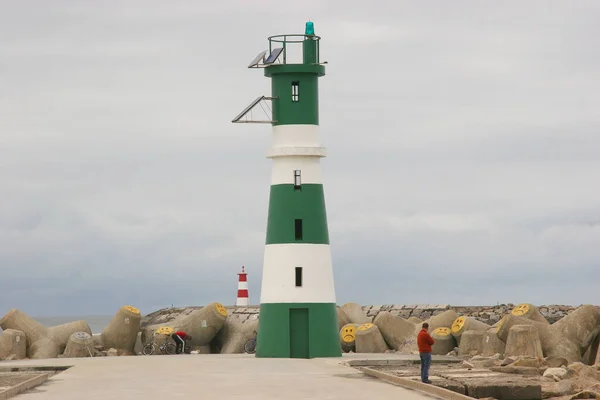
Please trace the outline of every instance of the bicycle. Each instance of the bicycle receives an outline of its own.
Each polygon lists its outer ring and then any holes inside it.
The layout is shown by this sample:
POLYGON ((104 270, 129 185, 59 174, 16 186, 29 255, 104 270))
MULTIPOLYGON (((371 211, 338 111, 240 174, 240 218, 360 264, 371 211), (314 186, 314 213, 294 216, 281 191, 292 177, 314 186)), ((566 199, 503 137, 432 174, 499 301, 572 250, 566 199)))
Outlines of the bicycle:
POLYGON ((244 345, 244 351, 248 354, 254 354, 256 350, 257 339, 253 338, 254 339, 249 339, 244 345))
POLYGON ((163 354, 174 355, 176 352, 176 344, 169 342, 165 342, 159 346, 154 341, 144 346, 142 353, 145 355, 152 355, 158 350, 163 354))

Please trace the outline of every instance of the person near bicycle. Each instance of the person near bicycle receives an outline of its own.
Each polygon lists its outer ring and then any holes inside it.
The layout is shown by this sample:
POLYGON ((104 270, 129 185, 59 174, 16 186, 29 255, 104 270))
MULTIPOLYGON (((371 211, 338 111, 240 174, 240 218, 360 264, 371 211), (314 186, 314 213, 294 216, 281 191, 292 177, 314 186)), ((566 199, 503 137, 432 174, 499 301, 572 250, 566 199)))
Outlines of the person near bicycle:
POLYGON ((186 340, 190 340, 192 339, 191 335, 186 334, 186 332, 182 331, 177 331, 171 334, 171 338, 175 341, 176 345, 176 354, 184 353, 185 349, 185 342, 186 340))

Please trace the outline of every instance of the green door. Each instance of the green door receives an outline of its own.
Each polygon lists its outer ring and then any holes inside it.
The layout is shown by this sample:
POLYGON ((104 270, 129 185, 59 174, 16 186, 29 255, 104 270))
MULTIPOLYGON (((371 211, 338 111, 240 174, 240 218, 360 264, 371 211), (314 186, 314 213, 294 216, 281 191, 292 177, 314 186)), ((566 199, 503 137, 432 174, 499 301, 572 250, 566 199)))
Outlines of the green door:
POLYGON ((290 358, 309 358, 309 337, 308 314, 308 308, 292 308, 290 311, 290 358))

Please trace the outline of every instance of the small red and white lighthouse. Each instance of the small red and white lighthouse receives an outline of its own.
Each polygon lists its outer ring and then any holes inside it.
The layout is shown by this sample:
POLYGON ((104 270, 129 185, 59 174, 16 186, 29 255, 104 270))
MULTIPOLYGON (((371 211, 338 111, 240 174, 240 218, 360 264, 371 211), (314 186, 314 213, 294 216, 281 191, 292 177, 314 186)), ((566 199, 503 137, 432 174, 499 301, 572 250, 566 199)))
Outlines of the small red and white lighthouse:
POLYGON ((239 275, 238 284, 238 292, 237 297, 236 306, 248 306, 249 304, 248 291, 247 274, 245 271, 244 266, 242 266, 242 272, 237 274, 239 275))

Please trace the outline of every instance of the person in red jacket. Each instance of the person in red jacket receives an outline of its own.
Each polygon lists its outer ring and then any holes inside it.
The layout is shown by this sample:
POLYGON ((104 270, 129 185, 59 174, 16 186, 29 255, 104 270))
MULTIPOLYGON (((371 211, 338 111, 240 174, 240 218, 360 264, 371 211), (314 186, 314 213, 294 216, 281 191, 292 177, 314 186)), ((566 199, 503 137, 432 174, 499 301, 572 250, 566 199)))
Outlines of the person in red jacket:
POLYGON ((171 338, 175 341, 176 345, 176 354, 180 354, 180 353, 184 352, 185 346, 185 340, 190 340, 192 339, 191 335, 186 334, 184 331, 178 331, 171 334, 171 338))
POLYGON ((421 362, 421 379, 423 383, 432 383, 429 379, 429 370, 431 363, 431 357, 432 347, 431 347, 434 343, 434 339, 428 334, 429 325, 425 322, 422 326, 422 330, 418 334, 417 338, 417 342, 419 350, 421 362))

